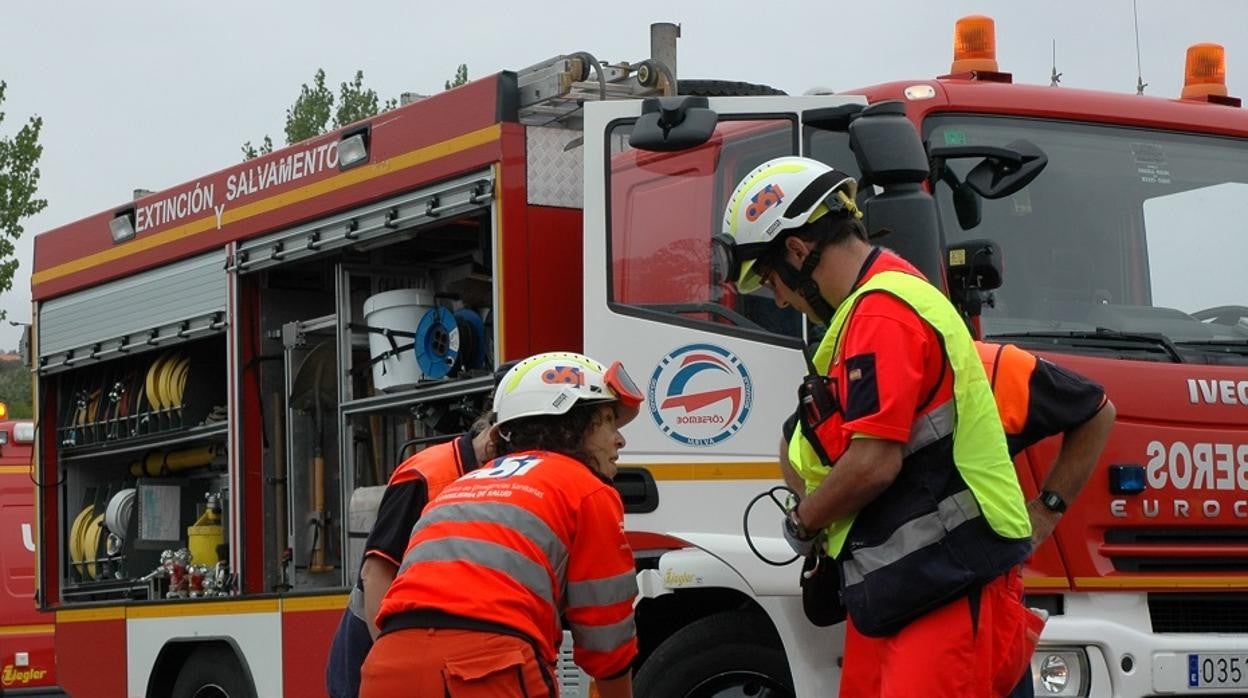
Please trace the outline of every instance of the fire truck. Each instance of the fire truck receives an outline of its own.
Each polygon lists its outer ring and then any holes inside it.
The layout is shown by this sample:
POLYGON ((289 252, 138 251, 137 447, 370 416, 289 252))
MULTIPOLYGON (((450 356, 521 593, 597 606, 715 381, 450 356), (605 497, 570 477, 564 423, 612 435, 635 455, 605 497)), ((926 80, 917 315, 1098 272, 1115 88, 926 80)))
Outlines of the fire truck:
MULTIPOLYGON (((997 68, 990 24, 961 24, 951 74, 840 93, 788 96, 762 85, 681 79, 676 66, 676 25, 654 25, 647 60, 611 63, 583 51, 487 77, 241 164, 134 200, 36 237, 32 282, 38 431, 35 476, 39 604, 55 631, 58 682, 72 696, 321 696, 323 666, 380 490, 393 466, 416 449, 464 430, 483 405, 500 361, 565 348, 624 363, 649 392, 645 413, 630 425, 618 480, 638 569, 636 694, 646 696, 835 695, 841 671, 842 630, 813 627, 802 614, 797 565, 767 565, 786 556, 777 512, 749 501, 780 481, 776 444, 805 368, 801 351, 818 334, 796 312, 725 285, 710 243, 737 180, 776 155, 807 154, 861 177, 867 227, 947 289, 987 340, 1019 343, 1103 383, 1118 407, 1119 423, 1091 483, 1026 569, 1030 603, 1051 613, 1032 666, 1041 696, 1241 693, 1248 684, 1248 426, 1248 310, 1240 282, 1248 182, 1248 117, 1224 91, 1224 59, 1212 47, 1193 48, 1182 100, 1022 85, 997 68)), ((1034 497, 1058 446, 1044 441, 1016 461, 1025 493, 1034 497)), ((584 676, 566 659, 559 666, 565 696, 589 691, 584 676)))
POLYGON ((0 695, 27 696, 63 696, 56 688, 53 635, 54 627, 38 610, 35 603, 35 563, 34 504, 31 494, 31 469, 35 426, 30 420, 9 420, 7 406, 0 402, 0 528, 3 532, 0 536, 0 695))

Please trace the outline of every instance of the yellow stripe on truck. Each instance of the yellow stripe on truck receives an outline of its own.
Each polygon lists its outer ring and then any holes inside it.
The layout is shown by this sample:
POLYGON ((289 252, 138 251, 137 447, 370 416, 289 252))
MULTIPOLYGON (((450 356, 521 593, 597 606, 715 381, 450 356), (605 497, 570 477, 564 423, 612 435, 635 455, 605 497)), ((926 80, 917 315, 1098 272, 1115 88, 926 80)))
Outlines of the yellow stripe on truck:
POLYGON ((182 601, 173 603, 145 606, 132 606, 127 609, 127 619, 136 619, 213 615, 231 615, 255 613, 276 613, 279 609, 279 601, 275 599, 260 599, 254 600, 195 602, 182 601))
POLYGON ((347 607, 349 595, 344 594, 287 597, 282 600, 281 608, 283 612, 341 611, 347 607))
POLYGON ((74 609, 70 610, 57 610, 56 615, 56 623, 86 622, 125 620, 125 607, 106 607, 101 608, 74 609))
MULTIPOLYGON (((375 163, 361 167, 269 197, 248 203, 233 209, 226 208, 222 216, 222 225, 239 221, 320 196, 339 189, 433 161, 463 151, 499 140, 501 136, 501 125, 494 124, 489 126, 375 163)), ((217 227, 216 213, 208 215, 151 235, 146 235, 116 246, 32 274, 32 284, 36 285, 118 260, 131 255, 185 239, 217 227)))
POLYGON ((779 464, 775 462, 743 462, 739 463, 687 463, 643 464, 624 464, 624 467, 642 467, 649 471, 657 481, 685 481, 704 480, 723 481, 746 480, 766 480, 781 481, 782 477, 779 464))
POLYGON ((51 624, 39 624, 37 625, 0 625, 0 636, 35 635, 50 635, 54 633, 55 629, 55 625, 51 624))

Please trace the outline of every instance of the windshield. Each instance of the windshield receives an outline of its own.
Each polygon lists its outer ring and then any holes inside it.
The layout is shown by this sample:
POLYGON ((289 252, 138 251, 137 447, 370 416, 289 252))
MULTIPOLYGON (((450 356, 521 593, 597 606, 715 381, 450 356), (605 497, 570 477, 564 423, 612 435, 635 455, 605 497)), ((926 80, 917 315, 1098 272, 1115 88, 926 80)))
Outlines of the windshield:
MULTIPOLYGON (((980 224, 964 231, 955 213, 950 187, 938 185, 936 193, 947 244, 988 237, 1000 246, 1004 267, 1003 286, 994 292, 995 306, 983 308, 984 335, 1098 336, 1133 335, 1168 345, 1162 356, 1180 354, 1184 361, 1241 363, 1248 352, 1248 277, 1243 273, 1248 247, 1248 145, 1225 138, 1051 121, 950 115, 931 118, 926 125, 931 145, 1004 145, 1020 137, 1037 145, 1048 156, 1048 166, 1030 185, 1014 195, 994 201, 981 200, 982 216, 980 224)), ((962 180, 975 160, 954 160, 950 166, 962 180)))

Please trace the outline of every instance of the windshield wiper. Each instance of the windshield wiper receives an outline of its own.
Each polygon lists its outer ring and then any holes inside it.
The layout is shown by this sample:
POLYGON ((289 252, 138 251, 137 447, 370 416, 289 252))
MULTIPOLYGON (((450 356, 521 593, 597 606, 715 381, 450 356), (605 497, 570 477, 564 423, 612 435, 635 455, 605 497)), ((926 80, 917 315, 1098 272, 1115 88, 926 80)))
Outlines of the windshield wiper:
POLYGON ((1158 347, 1175 363, 1185 363, 1176 345, 1165 334, 1142 332, 1125 332, 1104 328, 1096 328, 1095 331, 1078 330, 1064 331, 1036 331, 1003 333, 988 335, 984 338, 991 340, 999 339, 1012 340, 1023 339, 1082 340, 1096 346, 1113 348, 1114 344, 1123 342, 1141 344, 1158 347))
POLYGON ((1211 340, 1181 340, 1173 342, 1178 346, 1186 348, 1195 348, 1204 351, 1232 354, 1248 355, 1248 339, 1215 339, 1211 340))

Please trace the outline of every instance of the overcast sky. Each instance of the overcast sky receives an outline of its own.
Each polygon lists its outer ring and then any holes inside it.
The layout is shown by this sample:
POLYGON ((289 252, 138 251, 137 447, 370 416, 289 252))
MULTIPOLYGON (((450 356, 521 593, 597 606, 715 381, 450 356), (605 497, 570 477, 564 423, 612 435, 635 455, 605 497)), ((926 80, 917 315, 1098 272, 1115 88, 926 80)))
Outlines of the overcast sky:
MULTIPOLYGON (((268 2, 229 0, 207 2, 53 1, 5 3, 0 22, 0 78, 8 83, 3 132, 11 136, 32 113, 44 117, 41 195, 49 201, 46 211, 25 222, 26 234, 18 245, 21 266, 13 288, 0 301, 12 320, 28 321, 32 240, 36 234, 126 202, 135 188, 164 189, 239 162, 241 143, 270 135, 281 144, 285 110, 320 66, 334 87, 362 68, 366 83, 385 99, 406 91, 435 93, 464 61, 473 77, 527 66, 555 55, 584 50, 611 62, 646 58, 650 21, 680 22, 679 77, 732 79, 766 83, 797 95, 814 86, 843 90, 890 80, 933 77, 948 71, 954 20, 966 14, 988 13, 996 18, 999 64, 1019 82, 1048 84, 1054 39, 1063 85, 1134 92, 1137 70, 1131 0, 1049 0, 1041 2, 943 0, 793 1, 706 0, 614 5, 483 0, 463 5, 391 0, 268 2)), ((1218 42, 1227 47, 1229 93, 1248 98, 1248 3, 1237 0, 1138 0, 1142 72, 1150 95, 1177 96, 1181 88, 1185 47, 1196 42, 1218 42)), ((0 350, 16 348, 20 329, 0 323, 0 350)))

